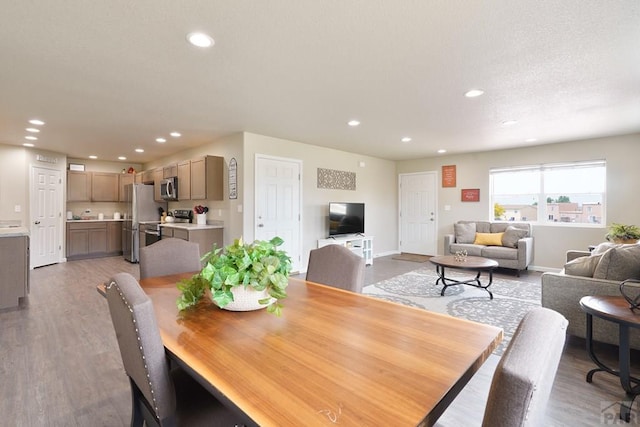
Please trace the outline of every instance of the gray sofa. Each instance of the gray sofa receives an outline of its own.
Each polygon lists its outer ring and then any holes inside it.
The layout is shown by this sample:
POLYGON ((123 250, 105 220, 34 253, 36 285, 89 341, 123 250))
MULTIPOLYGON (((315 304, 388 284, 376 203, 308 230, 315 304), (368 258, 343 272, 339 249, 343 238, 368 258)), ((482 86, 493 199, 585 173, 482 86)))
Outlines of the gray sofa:
POLYGON ((454 226, 454 233, 444 235, 444 255, 452 255, 459 251, 466 251, 468 256, 479 256, 492 259, 498 262, 499 267, 516 270, 518 274, 522 270, 526 270, 532 260, 533 254, 533 239, 531 235, 531 224, 524 222, 482 221, 458 221, 454 226), (493 244, 475 244, 480 236, 492 239, 496 233, 505 233, 493 244))
MULTIPOLYGON (((586 316, 579 306, 580 299, 585 296, 598 295, 620 296, 619 286, 622 281, 640 274, 640 245, 620 245, 622 254, 613 252, 605 256, 608 247, 604 244, 599 246, 591 253, 587 251, 568 251, 566 267, 557 273, 546 272, 541 275, 542 296, 541 300, 542 306, 555 310, 565 316, 569 322, 567 330, 568 334, 584 338, 586 334, 586 316), (607 266, 602 266, 603 259, 608 259, 607 266)), ((593 316, 593 340, 618 345, 618 325, 593 316)), ((630 328, 630 347, 640 350, 640 330, 630 328)))

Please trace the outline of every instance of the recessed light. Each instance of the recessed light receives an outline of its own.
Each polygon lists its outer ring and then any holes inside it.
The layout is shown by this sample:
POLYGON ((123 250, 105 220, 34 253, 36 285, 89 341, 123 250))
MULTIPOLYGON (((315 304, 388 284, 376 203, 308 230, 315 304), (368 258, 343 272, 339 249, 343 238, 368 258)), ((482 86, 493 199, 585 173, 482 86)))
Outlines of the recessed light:
POLYGON ((436 151, 438 152, 436 153, 442 154, 447 152, 448 151, 444 149, 440 149, 436 151))
POLYGON ((136 151, 135 152, 139 153, 143 153, 144 151, 144 149, 138 148, 134 150, 136 151))
POLYGON ((34 147, 34 144, 30 143, 23 143, 23 146, 28 147, 34 147))
POLYGON ((402 142, 407 143, 412 141, 412 138, 408 137, 403 137, 401 140, 402 142))
POLYGON ((172 137, 177 138, 181 136, 181 133, 177 132, 173 131, 175 132, 171 132, 170 135, 172 137))
POLYGON ((28 122, 34 125, 41 126, 45 124, 45 122, 38 119, 32 119, 28 122))
POLYGON ((161 137, 157 138, 156 137, 156 142, 161 143, 165 143, 166 141, 166 139, 161 137))
POLYGON ((537 138, 529 138, 524 141, 526 142, 536 142, 537 140, 537 138))
POLYGON ((125 160, 128 159, 124 156, 120 156, 119 155, 118 160, 125 160))
POLYGON ((29 132, 36 133, 40 132, 40 130, 36 128, 26 128, 25 130, 29 132))
POLYGON ((213 38, 208 35, 204 33, 198 32, 193 32, 188 34, 187 35, 187 39, 189 43, 197 47, 206 48, 213 46, 215 42, 214 42, 213 38))
POLYGON ((484 94, 484 91, 479 89, 473 89, 471 90, 470 90, 465 93, 465 97, 472 98, 480 96, 484 94))
POLYGON ((505 120, 507 121, 503 121, 502 124, 504 126, 511 126, 516 124, 519 122, 516 120, 505 120))
POLYGON ((38 138, 34 136, 28 135, 29 136, 25 136, 25 139, 30 140, 37 140, 38 138))
POLYGON ((96 159, 99 158, 95 155, 89 155, 89 158, 92 159, 96 159))
POLYGON ((354 127, 360 125, 360 121, 356 120, 350 120, 348 123, 348 125, 354 127))

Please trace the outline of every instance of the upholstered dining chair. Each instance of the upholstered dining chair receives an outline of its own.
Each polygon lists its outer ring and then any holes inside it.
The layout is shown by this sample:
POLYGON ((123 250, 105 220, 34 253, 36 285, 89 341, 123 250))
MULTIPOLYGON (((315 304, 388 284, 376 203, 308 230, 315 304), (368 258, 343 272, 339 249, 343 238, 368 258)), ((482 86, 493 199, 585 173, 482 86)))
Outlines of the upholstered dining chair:
POLYGON ((361 293, 364 282, 364 277, 365 263, 364 259, 343 246, 339 245, 328 245, 321 248, 311 250, 307 269, 306 280, 339 288, 352 291, 357 293, 361 293))
POLYGON ((140 248, 139 262, 140 272, 140 279, 150 277, 189 272, 199 271, 202 267, 200 260, 200 255, 199 244, 176 238, 167 238, 154 243, 151 245, 140 248))
POLYGON ((191 426, 195 425, 218 426, 230 426, 241 425, 246 421, 241 413, 236 413, 226 408, 207 391, 181 369, 177 368, 171 370, 160 335, 151 301, 134 277, 128 273, 118 273, 106 285, 106 296, 125 371, 129 378, 132 396, 132 411, 131 426, 142 426, 144 421, 147 426, 191 426))
MULTIPOLYGON (((482 422, 482 427, 526 427, 543 426, 546 408, 565 343, 568 322, 564 316, 550 309, 540 307, 528 311, 520 322, 508 346, 497 365, 493 375, 482 422)), ((480 425, 480 421, 466 420, 465 425, 480 425)), ((446 427, 449 423, 438 420, 436 427, 446 427)))

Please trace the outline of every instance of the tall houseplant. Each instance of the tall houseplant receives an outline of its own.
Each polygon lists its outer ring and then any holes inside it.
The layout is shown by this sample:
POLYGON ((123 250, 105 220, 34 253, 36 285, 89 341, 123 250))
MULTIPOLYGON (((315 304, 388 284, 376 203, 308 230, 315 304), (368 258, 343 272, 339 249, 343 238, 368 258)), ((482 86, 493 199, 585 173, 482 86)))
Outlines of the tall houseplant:
POLYGON ((282 310, 281 299, 286 298, 286 288, 291 267, 291 260, 285 251, 277 249, 284 241, 279 237, 275 237, 269 241, 255 241, 249 244, 243 242, 242 238, 236 239, 234 243, 224 248, 216 248, 202 257, 205 264, 202 270, 197 274, 178 283, 178 289, 182 292, 177 301, 178 309, 183 310, 196 304, 209 288, 212 300, 222 309, 235 300, 233 288, 240 286, 260 292, 265 291, 267 295, 258 302, 267 307, 267 311, 280 316, 282 310))

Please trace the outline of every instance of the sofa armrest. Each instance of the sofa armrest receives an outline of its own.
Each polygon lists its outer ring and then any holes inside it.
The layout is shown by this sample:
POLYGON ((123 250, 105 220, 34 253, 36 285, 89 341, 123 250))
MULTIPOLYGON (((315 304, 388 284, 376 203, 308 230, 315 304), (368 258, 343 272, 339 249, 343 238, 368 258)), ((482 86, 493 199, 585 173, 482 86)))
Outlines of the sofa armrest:
POLYGON ((568 262, 578 258, 586 256, 590 256, 591 253, 588 251, 572 250, 570 250, 566 252, 566 262, 568 262))
POLYGON ((451 244, 455 243, 455 235, 453 234, 448 234, 444 235, 444 255, 449 255, 451 254, 450 249, 451 244))
POLYGON ((517 244, 518 254, 518 270, 523 270, 529 266, 532 261, 533 257, 533 237, 526 237, 518 240, 517 244))

